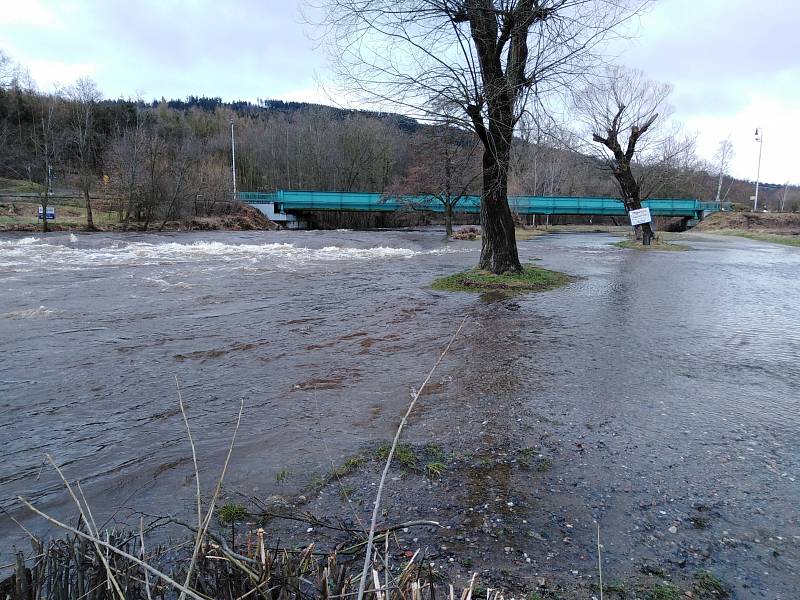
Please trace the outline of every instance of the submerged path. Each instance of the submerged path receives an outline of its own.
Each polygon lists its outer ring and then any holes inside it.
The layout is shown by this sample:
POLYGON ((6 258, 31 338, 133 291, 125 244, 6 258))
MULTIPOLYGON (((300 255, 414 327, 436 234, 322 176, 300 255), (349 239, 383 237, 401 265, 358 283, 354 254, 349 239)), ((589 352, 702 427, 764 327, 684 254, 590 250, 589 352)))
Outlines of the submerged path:
MULTIPOLYGON (((160 513, 192 510, 191 458, 177 405, 173 376, 180 378, 198 445, 204 482, 210 486, 221 462, 240 398, 247 407, 228 484, 249 496, 290 495, 368 445, 388 439, 409 398, 462 316, 470 315, 463 339, 454 346, 409 428, 409 440, 418 445, 435 442, 455 461, 440 482, 400 471, 389 500, 391 514, 429 516, 432 510, 457 533, 430 533, 438 558, 457 577, 477 568, 533 586, 541 576, 565 586, 592 582, 596 520, 601 524, 608 579, 624 579, 651 566, 680 574, 707 568, 735 587, 738 598, 792 598, 800 569, 798 410, 800 327, 797 317, 799 251, 748 240, 689 237, 693 252, 645 253, 613 248, 614 237, 595 234, 554 234, 520 243, 523 259, 541 258, 540 265, 581 277, 573 285, 546 293, 512 299, 432 292, 423 287, 436 277, 471 266, 477 258, 477 242, 442 243, 440 231, 215 234, 0 236, 0 410, 0 502, 35 532, 43 529, 10 499, 21 493, 60 515, 69 514, 66 498, 42 457, 49 451, 72 478, 80 478, 96 513, 107 519, 121 506, 160 513)), ((369 512, 368 469, 352 476, 356 511, 369 512)), ((325 490, 310 506, 352 513, 334 490, 325 490)), ((15 525, 0 515, 0 539, 22 540, 15 525)))

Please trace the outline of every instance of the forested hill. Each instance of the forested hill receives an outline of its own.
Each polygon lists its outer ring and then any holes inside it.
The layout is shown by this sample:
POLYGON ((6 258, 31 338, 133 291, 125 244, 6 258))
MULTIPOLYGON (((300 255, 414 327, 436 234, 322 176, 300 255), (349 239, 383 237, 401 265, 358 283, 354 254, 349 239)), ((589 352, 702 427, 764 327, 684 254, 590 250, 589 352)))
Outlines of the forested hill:
MULTIPOLYGON (((146 222, 219 213, 229 209, 231 194, 231 121, 235 129, 237 189, 252 191, 297 189, 439 194, 449 190, 451 194, 480 193, 481 156, 473 135, 454 128, 425 125, 403 115, 351 110, 306 103, 271 100, 223 102, 219 97, 190 96, 184 100, 104 100, 91 82, 81 81, 57 93, 43 93, 14 81, 0 86, 0 178, 30 181, 42 187, 77 190, 86 198, 101 197, 106 207, 123 216, 146 222)), ((545 135, 515 138, 509 176, 509 193, 518 195, 619 196, 615 181, 595 160, 574 151, 549 132, 545 135)), ((715 199, 718 181, 713 168, 692 157, 677 164, 663 164, 648 176, 659 184, 653 188, 653 196, 715 199)), ((764 186, 759 206, 793 209, 800 205, 798 189, 764 186)), ((752 192, 751 183, 724 177, 722 195, 727 200, 746 205, 752 192)))
MULTIPOLYGON (((183 111, 198 109, 208 112, 213 112, 219 109, 228 109, 239 115, 255 115, 267 113, 276 113, 291 114, 299 112, 316 111, 324 112, 332 119, 343 119, 358 114, 395 123, 401 130, 413 132, 417 130, 419 126, 417 120, 400 114, 339 108, 332 106, 305 102, 287 101, 271 99, 258 99, 255 103, 243 100, 224 102, 221 97, 190 96, 184 100, 170 99, 153 100, 148 104, 151 109, 163 104, 172 109, 183 111)), ((129 104, 130 100, 107 100, 107 104, 129 104)), ((139 106, 143 108, 147 105, 143 102, 138 102, 139 106)))

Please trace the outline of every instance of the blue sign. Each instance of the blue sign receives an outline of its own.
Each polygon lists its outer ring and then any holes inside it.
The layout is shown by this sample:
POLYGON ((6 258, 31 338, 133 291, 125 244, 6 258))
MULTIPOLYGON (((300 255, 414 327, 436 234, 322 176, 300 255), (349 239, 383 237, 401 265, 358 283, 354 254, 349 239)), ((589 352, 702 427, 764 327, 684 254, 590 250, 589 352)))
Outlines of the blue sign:
MULTIPOLYGON (((55 207, 47 207, 46 212, 46 220, 55 220, 55 207)), ((43 211, 43 207, 39 205, 38 210, 38 220, 42 220, 43 211)))

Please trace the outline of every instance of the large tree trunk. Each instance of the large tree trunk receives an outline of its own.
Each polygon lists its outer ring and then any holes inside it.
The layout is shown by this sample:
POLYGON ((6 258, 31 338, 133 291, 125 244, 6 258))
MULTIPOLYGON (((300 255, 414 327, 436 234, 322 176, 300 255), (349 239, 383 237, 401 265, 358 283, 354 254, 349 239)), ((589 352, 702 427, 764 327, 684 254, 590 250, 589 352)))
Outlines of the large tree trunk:
POLYGON ((448 199, 445 203, 444 210, 445 224, 446 232, 446 236, 449 240, 453 235, 453 205, 452 200, 448 199))
POLYGON ((508 161, 501 165, 502 159, 507 153, 485 149, 483 157, 483 188, 481 202, 482 247, 479 267, 495 274, 510 273, 520 273, 522 269, 516 245, 514 221, 508 204, 507 195, 508 188, 507 173, 508 161))
MULTIPOLYGON (((637 210, 642 208, 639 183, 634 176, 630 168, 629 163, 620 164, 618 170, 614 174, 617 179, 623 194, 623 200, 627 212, 629 213, 633 210, 637 210)), ((654 236, 654 232, 650 223, 646 223, 635 227, 635 238, 642 241, 644 245, 649 245, 654 236)))

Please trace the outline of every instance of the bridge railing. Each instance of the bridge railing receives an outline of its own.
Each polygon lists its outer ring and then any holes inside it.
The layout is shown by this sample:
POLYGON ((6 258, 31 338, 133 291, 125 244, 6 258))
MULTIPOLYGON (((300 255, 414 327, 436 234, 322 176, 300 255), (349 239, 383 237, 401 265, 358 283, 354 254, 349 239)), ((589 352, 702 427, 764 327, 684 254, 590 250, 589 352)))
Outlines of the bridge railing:
MULTIPOLYGON (((377 193, 278 190, 270 193, 244 192, 239 193, 239 200, 253 204, 275 203, 279 211, 355 211, 392 212, 400 210, 420 210, 443 212, 445 206, 434 196, 387 196, 377 193)), ((623 202, 617 198, 596 197, 518 196, 510 196, 508 201, 511 209, 519 214, 626 216, 623 202)), ((704 202, 694 199, 651 199, 642 203, 656 216, 679 216, 693 218, 702 218, 704 212, 712 212, 726 209, 718 202, 704 202)), ((467 196, 460 199, 455 208, 456 212, 476 213, 480 212, 480 196, 467 196)))

